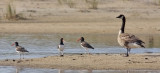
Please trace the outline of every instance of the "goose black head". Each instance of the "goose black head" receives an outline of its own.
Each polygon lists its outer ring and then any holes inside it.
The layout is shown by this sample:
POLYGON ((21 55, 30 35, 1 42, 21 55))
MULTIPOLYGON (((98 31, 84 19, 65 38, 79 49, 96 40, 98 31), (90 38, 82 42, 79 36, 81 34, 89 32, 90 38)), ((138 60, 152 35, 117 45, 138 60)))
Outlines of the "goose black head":
POLYGON ((121 14, 115 18, 119 18, 122 19, 126 17, 122 14, 121 14))

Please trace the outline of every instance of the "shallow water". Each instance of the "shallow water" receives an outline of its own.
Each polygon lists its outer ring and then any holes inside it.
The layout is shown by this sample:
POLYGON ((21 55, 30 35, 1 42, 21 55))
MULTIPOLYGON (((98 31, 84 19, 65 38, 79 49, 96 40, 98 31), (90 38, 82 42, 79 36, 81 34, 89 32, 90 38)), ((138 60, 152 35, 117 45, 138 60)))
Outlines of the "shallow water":
POLYGON ((57 69, 48 69, 34 68, 24 68, 9 66, 0 66, 0 72, 3 73, 160 73, 160 70, 71 70, 57 69))
MULTIPOLYGON (((76 41, 81 36, 83 36, 87 42, 88 42, 95 48, 94 50, 90 49, 89 51, 92 53, 125 53, 126 51, 127 50, 123 48, 119 46, 119 45, 117 42, 117 34, 109 34, 105 35, 99 34, 100 35, 90 34, 1 34, 0 37, 0 59, 15 59, 19 58, 19 56, 15 51, 15 46, 12 46, 10 45, 16 41, 18 41, 20 45, 26 48, 29 52, 29 53, 25 55, 25 58, 31 58, 44 57, 49 56, 58 55, 57 45, 59 44, 59 40, 62 36, 66 42, 63 44, 65 44, 65 48, 64 52, 67 53, 85 53, 85 51, 82 47, 81 49, 80 43, 76 41)), ((160 35, 136 35, 139 37, 143 40, 144 40, 146 44, 145 43, 146 48, 141 48, 133 49, 132 48, 131 53, 159 53, 160 51, 160 35)))

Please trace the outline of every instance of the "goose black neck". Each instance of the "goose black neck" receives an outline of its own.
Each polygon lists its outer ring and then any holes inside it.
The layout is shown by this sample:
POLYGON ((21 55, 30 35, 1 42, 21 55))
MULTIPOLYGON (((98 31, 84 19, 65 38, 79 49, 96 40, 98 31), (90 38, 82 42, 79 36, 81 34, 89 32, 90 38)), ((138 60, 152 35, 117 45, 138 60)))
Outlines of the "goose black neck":
POLYGON ((124 33, 125 25, 126 20, 124 16, 122 19, 122 21, 121 32, 124 33))

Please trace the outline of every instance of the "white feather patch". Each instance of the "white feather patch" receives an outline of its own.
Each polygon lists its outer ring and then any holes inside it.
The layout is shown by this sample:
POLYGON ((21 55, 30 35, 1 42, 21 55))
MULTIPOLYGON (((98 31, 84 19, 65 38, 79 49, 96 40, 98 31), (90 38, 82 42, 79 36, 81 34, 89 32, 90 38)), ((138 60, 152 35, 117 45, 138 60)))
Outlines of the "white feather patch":
POLYGON ((140 48, 141 46, 135 43, 130 43, 127 45, 131 48, 140 48))
POLYGON ((59 50, 62 51, 64 50, 64 45, 59 45, 59 50))

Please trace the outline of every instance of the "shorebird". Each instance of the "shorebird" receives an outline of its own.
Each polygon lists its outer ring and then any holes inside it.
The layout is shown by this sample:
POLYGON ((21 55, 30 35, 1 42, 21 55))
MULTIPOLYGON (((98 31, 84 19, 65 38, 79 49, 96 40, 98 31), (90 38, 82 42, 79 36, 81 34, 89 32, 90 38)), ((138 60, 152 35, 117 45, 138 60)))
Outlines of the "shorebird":
POLYGON ((128 57, 129 55, 129 51, 130 53, 131 48, 142 48, 140 47, 146 48, 142 45, 144 42, 134 35, 130 34, 124 32, 126 19, 124 15, 122 14, 117 17, 115 18, 119 18, 122 19, 122 25, 120 31, 119 29, 118 38, 117 39, 119 44, 121 45, 119 46, 125 47, 127 50, 126 56, 128 57))
POLYGON ((59 43, 58 48, 60 56, 61 56, 65 55, 63 53, 64 48, 64 44, 63 41, 64 41, 62 37, 60 40, 60 45, 59 43))
POLYGON ((28 51, 24 48, 25 47, 19 46, 18 42, 16 42, 11 45, 14 46, 15 44, 16 50, 16 52, 19 53, 20 57, 21 60, 21 53, 23 56, 23 60, 24 58, 24 53, 26 52, 30 52, 28 51))
POLYGON ((80 44, 82 48, 83 48, 87 51, 84 53, 88 53, 89 54, 88 48, 89 49, 94 49, 90 44, 84 41, 84 37, 79 38, 77 41, 81 41, 81 44, 80 44))

